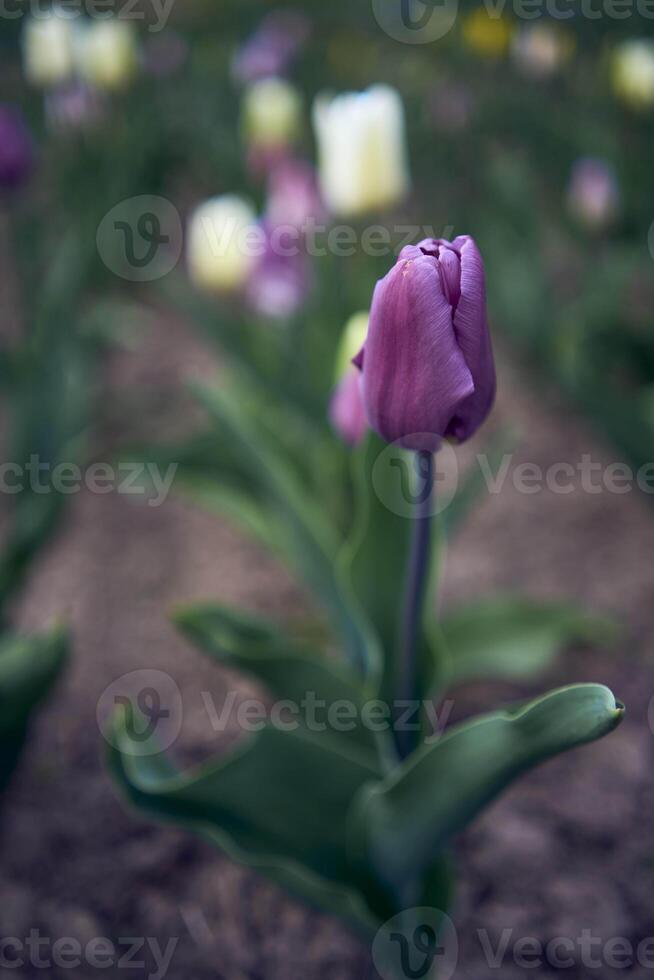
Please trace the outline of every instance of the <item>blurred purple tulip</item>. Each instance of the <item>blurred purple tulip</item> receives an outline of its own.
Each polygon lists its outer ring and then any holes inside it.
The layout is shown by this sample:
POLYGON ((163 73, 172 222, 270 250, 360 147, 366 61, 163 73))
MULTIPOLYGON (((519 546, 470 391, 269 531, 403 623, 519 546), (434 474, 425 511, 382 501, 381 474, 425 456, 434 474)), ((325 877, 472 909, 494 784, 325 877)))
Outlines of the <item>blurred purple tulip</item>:
POLYGON ((67 85, 56 88, 46 93, 45 100, 45 116, 48 127, 54 132, 62 132, 86 129, 94 126, 104 119, 107 109, 106 101, 102 93, 83 82, 75 81, 67 85))
POLYGON ((24 183, 29 177, 32 171, 34 163, 34 146, 32 138, 22 114, 14 107, 4 104, 0 104, 0 189, 13 189, 24 183))
POLYGON ((302 241, 296 236, 269 225, 264 226, 266 242, 265 250, 254 264, 246 286, 246 298, 251 309, 263 316, 275 319, 287 319, 295 314, 302 307, 308 296, 311 286, 311 277, 307 256, 304 251, 302 241))
POLYGON ((361 376, 357 368, 351 367, 346 373, 338 384, 333 393, 329 408, 329 418, 334 429, 348 445, 355 446, 363 439, 368 427, 361 389, 361 376))
POLYGON ((232 74, 235 80, 241 83, 247 83, 271 76, 278 76, 286 74, 293 60, 309 35, 310 27, 308 19, 298 11, 286 10, 279 10, 270 13, 262 22, 259 28, 237 53, 232 66, 232 74))
POLYGON ((375 287, 366 342, 354 362, 362 372, 363 397, 369 425, 388 442, 398 441, 407 449, 436 452, 444 436, 463 441, 471 437, 487 417, 494 399, 496 382, 493 356, 487 321, 484 268, 482 258, 472 237, 460 236, 453 241, 428 239, 403 249, 395 265, 375 287))
POLYGON ((326 218, 326 211, 319 192, 316 172, 310 164, 303 161, 287 159, 272 170, 269 181, 266 219, 272 226, 289 225, 299 229, 306 228, 309 222, 318 223, 326 218))
POLYGON ((586 157, 578 160, 573 168, 568 189, 568 204, 572 213, 589 228, 596 230, 606 227, 617 215, 620 205, 620 191, 618 181, 614 171, 607 162, 599 158, 586 157))

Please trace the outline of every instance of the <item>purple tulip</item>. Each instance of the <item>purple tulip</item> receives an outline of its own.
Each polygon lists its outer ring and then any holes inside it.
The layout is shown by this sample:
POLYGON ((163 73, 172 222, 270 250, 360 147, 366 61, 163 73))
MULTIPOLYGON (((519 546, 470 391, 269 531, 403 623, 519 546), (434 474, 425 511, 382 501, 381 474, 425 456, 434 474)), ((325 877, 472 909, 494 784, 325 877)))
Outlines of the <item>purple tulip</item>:
POLYGON ((251 309, 263 316, 275 319, 287 319, 297 313, 307 299, 311 286, 311 278, 307 256, 296 235, 291 234, 289 229, 280 229, 264 225, 265 241, 265 249, 253 266, 246 287, 246 298, 251 309))
POLYGON ((14 189, 26 181, 32 170, 34 162, 34 147, 32 138, 22 115, 17 109, 5 104, 0 106, 0 188, 7 189, 14 189))
POLYGON ((363 396, 369 425, 384 439, 418 451, 437 451, 442 438, 449 437, 461 442, 471 437, 487 417, 495 396, 495 372, 487 318, 483 260, 472 237, 461 235, 453 241, 428 239, 403 249, 395 265, 375 287, 366 342, 354 362, 362 372, 363 396))
POLYGON ((64 86, 60 86, 45 94, 45 117, 48 128, 55 133, 73 132, 92 128, 101 122, 107 111, 107 105, 103 94, 82 82, 76 81, 64 86))
POLYGON ((323 222, 326 217, 326 211, 319 192, 315 170, 310 164, 300 160, 287 159, 274 169, 270 175, 268 187, 268 197, 266 209, 266 220, 274 226, 290 225, 298 229, 305 229, 308 224, 323 222))
POLYGON ((252 82, 266 77, 286 74, 291 64, 310 33, 310 23, 303 14, 292 10, 278 10, 270 13, 262 22, 259 28, 237 53, 232 66, 232 74, 235 80, 242 83, 252 82))
POLYGON ((329 408, 329 418, 334 429, 349 446, 357 445, 363 438, 368 428, 361 388, 361 377, 359 372, 353 367, 348 370, 335 389, 333 393, 329 408))

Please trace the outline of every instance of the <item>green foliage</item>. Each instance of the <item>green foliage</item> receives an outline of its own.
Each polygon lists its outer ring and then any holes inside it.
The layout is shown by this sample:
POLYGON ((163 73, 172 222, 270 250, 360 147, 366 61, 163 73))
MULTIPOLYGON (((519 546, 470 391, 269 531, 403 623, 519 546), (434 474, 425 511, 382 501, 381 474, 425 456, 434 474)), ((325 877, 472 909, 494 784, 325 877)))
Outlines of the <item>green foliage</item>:
POLYGON ((4 635, 0 640, 0 789, 4 788, 17 761, 27 733, 27 728, 31 715, 49 692, 63 669, 68 653, 68 642, 66 634, 60 627, 47 634, 34 636, 4 635))
POLYGON ((129 719, 123 710, 116 717, 110 763, 115 777, 129 800, 157 818, 180 823, 210 839, 236 859, 257 868, 290 890, 323 909, 343 917, 369 937, 391 915, 427 899, 439 909, 447 904, 448 890, 446 845, 482 808, 525 770, 556 754, 607 734, 619 723, 623 710, 605 687, 582 685, 555 692, 512 711, 485 716, 458 726, 384 775, 382 764, 354 750, 348 739, 317 735, 301 727, 288 732, 269 724, 243 740, 227 755, 192 772, 180 773, 153 746, 150 755, 129 740, 129 719))

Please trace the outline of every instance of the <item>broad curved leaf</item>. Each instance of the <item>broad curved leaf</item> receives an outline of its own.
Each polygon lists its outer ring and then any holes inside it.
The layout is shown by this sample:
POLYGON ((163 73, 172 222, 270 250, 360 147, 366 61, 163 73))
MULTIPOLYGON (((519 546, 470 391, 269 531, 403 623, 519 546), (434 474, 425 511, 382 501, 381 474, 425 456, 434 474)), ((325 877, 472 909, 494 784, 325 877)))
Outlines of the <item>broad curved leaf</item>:
POLYGON ((560 689, 525 705, 484 716, 454 728, 430 745, 424 746, 382 782, 362 788, 352 827, 354 852, 365 853, 382 881, 401 893, 408 883, 419 879, 422 871, 445 847, 453 835, 466 827, 479 811, 523 772, 558 753, 601 737, 613 730, 621 721, 624 709, 606 687, 588 684, 560 689))

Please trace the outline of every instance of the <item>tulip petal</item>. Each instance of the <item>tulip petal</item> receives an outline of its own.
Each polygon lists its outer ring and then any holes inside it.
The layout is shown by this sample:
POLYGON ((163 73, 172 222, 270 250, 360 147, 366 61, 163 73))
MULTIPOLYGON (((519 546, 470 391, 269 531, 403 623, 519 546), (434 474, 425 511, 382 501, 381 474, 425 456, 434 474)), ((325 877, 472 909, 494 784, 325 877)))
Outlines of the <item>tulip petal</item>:
POLYGON ((485 281, 483 261, 474 240, 466 236, 459 236, 452 244, 461 256, 461 294, 453 319, 457 341, 474 380, 474 391, 456 411, 446 434, 462 441, 470 437, 486 418, 495 397, 496 381, 492 349, 487 320, 485 281))
POLYGON ((403 250, 396 265, 376 286, 365 347, 365 367, 363 373, 364 400, 370 425, 388 442, 400 441, 405 448, 435 452, 448 430, 451 419, 474 394, 475 384, 455 332, 450 304, 444 292, 436 258, 411 245, 403 250))
POLYGON ((361 377, 359 371, 354 368, 350 368, 338 384, 332 396, 329 411, 330 420, 334 428, 346 443, 353 446, 358 444, 363 438, 367 430, 367 422, 361 390, 361 377))

